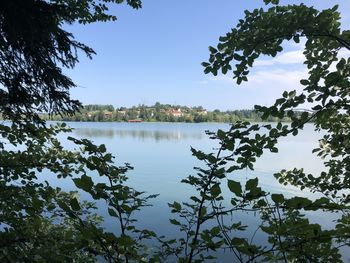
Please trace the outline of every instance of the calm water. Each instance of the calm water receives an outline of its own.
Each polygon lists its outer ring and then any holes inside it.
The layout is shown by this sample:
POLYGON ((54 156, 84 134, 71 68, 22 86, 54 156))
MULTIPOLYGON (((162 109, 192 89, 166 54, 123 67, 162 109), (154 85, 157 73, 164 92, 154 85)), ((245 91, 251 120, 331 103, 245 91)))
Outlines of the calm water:
MULTIPOLYGON (((202 164, 191 155, 190 146, 207 152, 218 146, 215 141, 209 139, 205 132, 206 130, 215 131, 219 128, 225 130, 229 129, 229 124, 221 124, 203 123, 199 124, 175 123, 68 123, 74 129, 73 136, 91 139, 97 144, 105 144, 108 150, 116 156, 118 166, 128 161, 135 169, 129 172, 129 184, 138 190, 146 191, 150 194, 159 194, 160 196, 152 202, 153 207, 146 208, 137 215, 140 219, 140 226, 154 230, 159 234, 176 235, 178 229, 168 224, 169 210, 167 203, 177 200, 187 200, 193 189, 179 181, 190 174, 194 174, 193 167, 202 164)), ((264 190, 273 193, 283 193, 287 195, 293 195, 297 193, 306 196, 311 195, 306 192, 301 192, 297 189, 290 186, 280 186, 272 174, 282 169, 303 168, 308 172, 318 174, 323 168, 322 161, 311 154, 312 149, 317 146, 317 139, 322 136, 314 131, 312 125, 307 125, 297 137, 290 136, 281 140, 279 144, 279 154, 266 153, 262 158, 257 161, 254 171, 246 170, 228 176, 243 182, 250 178, 259 177, 260 184, 264 190)), ((315 215, 310 215, 310 219, 323 224, 326 228, 332 221, 331 217, 320 219, 315 215)), ((259 222, 251 215, 239 215, 238 219, 243 220, 247 223, 255 225, 259 222)), ((74 187, 71 182, 66 180, 63 187, 61 180, 52 179, 52 183, 57 183, 67 191, 74 187)), ((107 219, 106 228, 113 228, 114 223, 107 219)), ((106 216, 106 212, 102 209, 101 213, 106 216)), ((82 198, 89 198, 85 193, 82 198)), ((224 193, 229 196, 228 192, 224 193)))
MULTIPOLYGON (((185 185, 179 184, 180 180, 193 172, 193 167, 202 164, 191 155, 190 147, 209 152, 218 146, 217 142, 209 139, 205 132, 206 130, 215 131, 219 129, 227 130, 231 126, 224 124, 202 123, 198 124, 176 123, 69 123, 70 127, 74 128, 73 136, 80 138, 89 138, 97 144, 105 144, 108 150, 115 155, 117 164, 130 163, 135 169, 129 172, 130 184, 136 188, 144 190, 150 193, 160 193, 159 199, 167 201, 182 199, 186 199, 191 192, 185 185)), ((291 169, 295 167, 303 167, 308 172, 317 173, 323 170, 322 161, 311 154, 312 149, 317 146, 317 140, 321 135, 313 131, 312 125, 307 125, 303 131, 296 137, 290 136, 281 140, 279 144, 279 154, 266 152, 262 158, 258 160, 255 166, 255 171, 246 170, 229 176, 236 179, 244 180, 258 176, 263 187, 272 192, 295 193, 299 190, 292 187, 283 187, 277 183, 271 174, 282 169, 291 169)))

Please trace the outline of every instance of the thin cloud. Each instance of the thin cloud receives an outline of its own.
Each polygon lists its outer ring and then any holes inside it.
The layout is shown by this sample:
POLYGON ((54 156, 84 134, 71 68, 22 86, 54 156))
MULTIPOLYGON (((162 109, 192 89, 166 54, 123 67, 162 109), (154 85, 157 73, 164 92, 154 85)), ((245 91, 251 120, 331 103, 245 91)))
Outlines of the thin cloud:
POLYGON ((219 82, 229 84, 233 84, 235 83, 235 79, 234 81, 233 78, 228 75, 216 75, 218 76, 213 76, 209 77, 209 81, 219 82))
POLYGON ((350 57, 350 51, 344 48, 340 50, 338 54, 338 56, 342 58, 346 58, 350 57))
POLYGON ((307 77, 307 72, 305 69, 295 70, 277 69, 275 70, 259 70, 255 72, 249 77, 249 81, 245 85, 249 87, 255 87, 274 88, 278 87, 278 89, 284 90, 301 89, 300 80, 307 77))
POLYGON ((209 83, 209 81, 207 80, 199 80, 194 82, 196 83, 194 84, 205 85, 209 83))
POLYGON ((257 60, 254 64, 254 66, 271 66, 279 64, 285 65, 290 64, 301 64, 305 61, 305 57, 302 50, 294 50, 296 51, 292 51, 286 52, 271 59, 257 60))
MULTIPOLYGON (((297 50, 286 52, 271 59, 263 59, 257 60, 254 64, 254 66, 265 66, 284 65, 297 64, 301 64, 305 61, 305 57, 302 49, 298 49, 300 50, 297 50)), ((346 58, 350 56, 350 51, 345 49, 341 49, 339 52, 339 57, 341 57, 346 58)))
MULTIPOLYGON (((301 86, 300 84, 300 80, 307 77, 307 69, 294 70, 280 69, 276 69, 274 70, 258 70, 248 75, 248 82, 243 83, 241 86, 251 88, 267 88, 269 89, 275 87, 279 87, 284 90, 287 89, 294 89, 301 86)), ((217 83, 216 84, 226 85, 228 84, 231 86, 236 85, 234 81, 231 76, 225 75, 219 75, 215 77, 211 77, 207 80, 217 83)))

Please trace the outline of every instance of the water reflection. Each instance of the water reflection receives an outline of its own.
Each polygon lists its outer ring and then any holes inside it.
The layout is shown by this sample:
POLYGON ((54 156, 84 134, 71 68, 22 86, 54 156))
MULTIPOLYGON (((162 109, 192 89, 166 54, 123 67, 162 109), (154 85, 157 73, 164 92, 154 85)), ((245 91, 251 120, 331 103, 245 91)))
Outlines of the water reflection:
POLYGON ((113 130, 103 129, 95 129, 79 128, 75 128, 74 131, 75 134, 79 136, 93 138, 97 137, 108 138, 113 138, 114 136, 114 132, 113 130))
MULTIPOLYGON (((168 224, 168 220, 171 215, 167 204, 175 201, 188 201, 188 197, 193 195, 193 189, 179 182, 188 175, 194 173, 193 167, 203 165, 191 155, 190 146, 207 152, 212 151, 213 147, 217 147, 217 142, 208 139, 204 131, 209 130, 214 131, 218 129, 228 130, 229 126, 225 124, 193 124, 153 123, 69 123, 74 129, 75 136, 92 138, 97 144, 104 143, 109 151, 117 157, 117 165, 126 162, 131 163, 135 169, 128 173, 129 180, 128 184, 139 190, 152 194, 161 194, 158 198, 151 201, 154 206, 146 208, 136 214, 141 228, 146 228, 169 236, 178 236, 177 230, 168 224)), ((321 137, 322 133, 315 132, 312 125, 308 123, 297 137, 290 136, 282 138, 278 144, 279 154, 267 152, 257 161, 254 171, 244 170, 230 175, 227 177, 241 182, 244 186, 248 179, 259 177, 260 184, 265 191, 273 193, 281 193, 289 197, 296 195, 315 198, 321 197, 307 192, 301 192, 295 187, 280 185, 272 174, 283 169, 304 168, 306 173, 318 174, 324 170, 323 161, 312 154, 312 149, 318 146, 317 138, 321 137)), ((332 227, 337 214, 328 215, 322 212, 310 212, 306 214, 312 223, 319 223, 326 229, 332 227)), ((259 224, 259 217, 244 213, 245 214, 235 214, 235 220, 240 221, 252 226, 259 224)), ((108 230, 114 229, 115 225, 108 215, 105 205, 100 204, 99 213, 108 219, 104 224, 108 230)), ((229 203, 232 194, 228 188, 222 190, 223 195, 229 203)), ((257 244, 263 244, 264 236, 258 233, 253 237, 257 244)), ((232 262, 229 254, 220 255, 220 262, 232 262)), ((74 184, 67 186, 67 190, 73 190, 74 184)), ((250 228, 245 233, 250 240, 250 228)), ((61 179, 57 186, 62 187, 61 179)))
POLYGON ((165 140, 166 141, 174 141, 191 139, 199 140, 204 138, 206 134, 199 132, 194 132, 172 131, 143 130, 138 130, 108 129, 86 128, 76 128, 74 131, 76 135, 84 137, 94 138, 98 137, 103 138, 113 139, 114 137, 121 138, 126 138, 130 137, 134 139, 144 140, 149 139, 153 139, 157 142, 165 140))

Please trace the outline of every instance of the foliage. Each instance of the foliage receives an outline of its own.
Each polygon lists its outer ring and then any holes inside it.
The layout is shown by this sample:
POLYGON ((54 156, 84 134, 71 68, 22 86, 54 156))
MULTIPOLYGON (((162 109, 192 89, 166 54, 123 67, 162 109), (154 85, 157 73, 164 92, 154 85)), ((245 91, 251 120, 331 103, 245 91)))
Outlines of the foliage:
MULTIPOLYGON (((116 16, 108 14, 108 3, 122 3, 122 0, 73 1, 69 0, 31 0, 25 1, 17 0, 3 2, 0 7, 0 83, 3 87, 0 91, 0 110, 6 118, 32 120, 39 121, 37 112, 47 112, 51 114, 60 114, 64 113, 71 114, 79 108, 80 102, 70 99, 69 90, 75 87, 73 81, 62 72, 62 68, 73 68, 78 61, 78 52, 82 52, 90 58, 95 53, 92 49, 76 40, 72 34, 63 29, 63 24, 70 24, 76 21, 83 23, 111 20, 115 20, 116 16)), ((141 7, 141 2, 137 0, 128 0, 127 4, 135 8, 141 7)))
POLYGON ((189 202, 168 204, 177 218, 169 220, 173 224, 177 226, 184 236, 176 239, 163 241, 165 249, 162 255, 176 255, 180 262, 206 262, 210 259, 215 259, 216 251, 225 249, 227 253, 231 253, 236 262, 289 262, 293 261, 302 262, 327 262, 331 260, 341 262, 341 255, 338 248, 349 245, 348 218, 348 205, 344 203, 335 201, 327 196, 310 200, 304 197, 287 197, 282 194, 268 193, 260 187, 258 178, 249 178, 245 183, 234 180, 233 176, 237 170, 248 169, 253 170, 255 161, 267 150, 273 152, 277 150, 276 146, 277 140, 273 136, 269 136, 269 131, 275 129, 268 125, 253 124, 237 122, 226 132, 219 130, 215 133, 208 132, 212 139, 218 140, 220 146, 216 152, 208 153, 192 149, 192 153, 196 158, 205 162, 207 168, 199 167, 195 168, 198 174, 187 177, 183 182, 190 185, 194 188, 196 195, 191 196, 189 202), (304 214, 306 212, 310 215, 322 212, 326 215, 333 212, 340 212, 344 213, 338 220, 333 229, 323 229, 321 225, 309 221, 304 214), (246 218, 258 214, 261 222, 255 226, 243 224, 238 218, 243 212, 246 218), (229 203, 224 193, 227 189, 233 194, 229 203), (254 236, 264 237, 264 241, 254 241, 254 236), (247 236, 250 232, 254 233, 252 237, 247 236), (263 130, 265 134, 260 135, 263 130))
MULTIPOLYGON (((134 220, 133 213, 145 205, 149 198, 142 193, 124 185, 126 178, 124 174, 131 166, 119 167, 113 165, 112 156, 107 153, 104 145, 98 147, 87 140, 81 141, 71 138, 72 143, 84 147, 79 151, 63 149, 57 137, 58 133, 71 131, 64 126, 48 127, 39 117, 39 113, 44 112, 51 114, 71 114, 79 108, 80 102, 70 99, 69 90, 76 85, 62 72, 62 68, 73 68, 78 61, 78 52, 84 52, 89 58, 95 53, 92 49, 74 39, 73 35, 63 29, 63 25, 75 22, 86 23, 117 19, 114 15, 107 14, 109 3, 121 4, 122 0, 81 1, 59 0, 46 1, 40 0, 16 1, 3 2, 0 8, 0 43, 1 69, 0 77, 1 89, 0 110, 4 118, 11 120, 0 125, 1 140, 0 145, 0 196, 1 210, 0 214, 1 244, 0 259, 5 262, 47 262, 55 261, 94 262, 101 256, 111 261, 119 261, 122 257, 127 261, 132 258, 138 261, 142 256, 142 246, 139 241, 152 236, 152 232, 139 230, 133 227, 134 220), (78 201, 78 192, 65 193, 61 188, 50 186, 47 181, 52 176, 63 179, 71 176, 78 189, 82 189, 92 194, 95 200, 105 200, 109 213, 118 219, 120 229, 115 233, 107 233, 100 224, 102 218, 96 215, 95 204, 78 201), (105 182, 94 183, 88 173, 97 173, 104 176, 105 182)), ((135 8, 141 7, 140 0, 127 0, 127 4, 135 8)))
POLYGON ((96 146, 86 139, 80 140, 67 137, 78 149, 68 150, 63 148, 56 136, 59 132, 67 132, 71 131, 63 124, 56 127, 38 127, 28 124, 23 126, 14 123, 10 125, 1 125, 0 130, 2 137, 7 143, 1 143, 0 148, 1 177, 0 181, 1 189, 0 198, 2 205, 0 220, 2 226, 1 237, 1 249, 0 257, 6 261, 41 260, 50 261, 53 257, 60 261, 78 260, 80 262, 93 261, 96 256, 100 255, 112 262, 118 261, 121 256, 126 259, 133 258, 139 260, 143 257, 141 240, 152 237, 153 233, 147 230, 143 231, 137 229, 134 225, 136 221, 133 217, 134 213, 147 204, 147 200, 156 196, 144 196, 143 192, 138 191, 125 185, 126 178, 125 173, 132 168, 128 165, 120 167, 114 165, 113 156, 107 152, 104 145, 96 146), (56 176, 64 182, 65 178, 72 178, 76 187, 90 194, 94 200, 102 200, 106 205, 110 216, 115 217, 120 229, 114 233, 107 232, 100 226, 101 219, 96 214, 96 207, 91 203, 79 201, 78 192, 65 193, 59 188, 50 186, 47 181, 49 176, 56 176), (97 183, 91 178, 99 175, 104 178, 97 183), (15 151, 6 148, 10 145, 16 147, 15 151))
MULTIPOLYGON (((306 122, 312 120, 316 130, 322 129, 328 132, 320 141, 320 147, 314 150, 320 157, 325 158, 325 166, 330 169, 317 177, 303 175, 303 171, 297 170, 277 174, 278 178, 284 182, 291 183, 300 187, 310 187, 315 191, 325 192, 335 197, 339 190, 349 188, 343 182, 346 178, 346 169, 348 165, 348 150, 346 138, 349 130, 349 87, 350 59, 339 58, 338 54, 341 49, 350 50, 350 30, 340 30, 340 14, 336 11, 338 6, 321 11, 302 5, 295 5, 285 7, 275 6, 266 11, 257 9, 252 12, 246 12, 246 18, 240 22, 235 30, 223 37, 218 45, 218 49, 227 51, 213 51, 211 55, 211 66, 206 67, 215 74, 218 69, 230 68, 230 62, 239 56, 238 64, 233 72, 238 84, 246 79, 247 71, 257 57, 263 54, 274 56, 282 50, 282 41, 292 39, 298 43, 300 37, 305 37, 306 41, 304 53, 306 59, 305 63, 308 69, 309 77, 299 82, 305 87, 299 95, 295 90, 289 92, 285 91, 282 98, 278 99, 272 107, 255 106, 257 110, 263 114, 263 118, 270 116, 284 117, 289 116, 292 121, 290 127, 279 123, 276 128, 270 131, 270 137, 278 138, 290 134, 297 135, 299 129, 302 129, 306 122), (308 102, 312 104, 310 113, 305 112, 299 117, 295 117, 294 110, 308 102), (272 25, 264 31, 262 25, 272 25), (227 56, 229 49, 233 56, 227 56)), ((340 198, 342 202, 347 202, 346 197, 340 198)))
MULTIPOLYGON (((209 262, 225 250, 238 262, 342 262, 340 247, 349 248, 350 241, 349 224, 349 157, 349 89, 350 59, 339 58, 340 49, 350 49, 350 31, 340 29, 339 14, 336 7, 321 11, 302 5, 279 6, 276 0, 264 0, 272 7, 246 11, 246 15, 232 31, 222 38, 216 48, 210 47, 210 61, 203 63, 206 73, 218 74, 219 70, 225 75, 231 69, 238 84, 248 79, 249 69, 257 58, 263 55, 275 56, 283 50, 282 45, 285 40, 299 41, 301 37, 306 39, 304 54, 309 76, 300 82, 304 87, 303 92, 287 91, 270 107, 255 106, 264 119, 290 117, 290 125, 279 122, 275 125, 235 122, 228 131, 207 132, 209 136, 218 142, 219 147, 208 153, 192 148, 192 154, 204 164, 195 168, 195 173, 182 181, 193 187, 194 193, 187 202, 172 202, 169 206, 173 215, 169 222, 179 228, 179 233, 175 238, 159 237, 153 231, 137 229, 135 213, 148 205, 148 201, 157 195, 147 195, 128 186, 126 173, 131 167, 127 164, 115 167, 114 158, 103 145, 96 145, 86 139, 66 138, 71 144, 71 149, 63 148, 57 135, 71 130, 63 124, 52 128, 29 120, 38 120, 38 111, 53 113, 72 113, 80 105, 70 99, 68 91, 75 84, 63 74, 59 65, 72 68, 77 61, 77 50, 82 50, 89 56, 93 51, 73 39, 72 35, 62 29, 62 23, 77 21, 83 23, 98 21, 113 20, 104 4, 124 2, 117 1, 37 1, 24 1, 9 1, 0 7, 1 42, 1 82, 3 86, 0 109, 11 122, 0 124, 0 204, 0 259, 6 262, 27 261, 34 262, 59 261, 96 262, 102 257, 109 262, 209 262), (235 172, 243 169, 252 170, 257 159, 267 151, 278 152, 277 144, 280 138, 298 133, 308 121, 313 121, 316 130, 326 131, 314 153, 324 160, 325 170, 319 174, 306 174, 302 169, 284 170, 274 175, 281 184, 289 184, 324 195, 312 199, 267 192, 259 186, 259 178, 249 178, 245 183, 234 179, 235 172), (62 182, 71 180, 79 191, 68 193, 47 183, 46 178, 55 176, 62 182), (338 215, 336 221, 326 229, 306 216, 312 213, 328 216, 330 212, 338 215), (103 227, 103 218, 98 216, 96 206, 101 204, 106 209, 117 227, 111 233, 103 227), (260 223, 256 226, 246 225, 238 219, 241 213, 260 216, 260 223), (296 108, 311 102, 311 111, 296 115, 296 108), (78 200, 81 192, 89 194, 96 204, 78 200), (14 2, 19 13, 28 12, 28 16, 19 17, 12 12, 14 2), (158 249, 147 247, 148 240, 157 243, 158 249), (265 237, 264 242, 254 242, 256 234, 265 237), (230 193, 229 201, 225 199, 227 189, 230 193), (250 230, 252 237, 246 237, 250 230)), ((129 0, 128 4, 135 8, 140 7, 140 2, 129 0)))
MULTIPOLYGON (((147 122, 187 122, 191 123, 208 122, 220 122, 233 123, 240 120, 243 121, 250 121, 255 122, 262 121, 261 115, 254 110, 233 110, 221 111, 217 109, 213 111, 207 111, 202 106, 192 107, 156 103, 155 105, 149 106, 144 105, 134 106, 130 108, 124 107, 115 108, 111 105, 86 105, 72 115, 66 115, 62 116, 56 115, 50 117, 46 115, 42 116, 45 120, 70 121, 93 121, 98 122, 100 121, 109 122, 113 121, 118 122, 134 120, 136 119, 147 122)), ((276 122, 280 118, 272 117, 266 120, 270 122, 276 122)), ((288 122, 291 120, 287 117, 283 119, 284 122, 288 122)), ((301 112, 297 112, 296 114, 301 114, 301 112)))
MULTIPOLYGON (((263 118, 270 116, 282 118, 286 116, 290 117, 292 121, 290 125, 284 125, 280 122, 274 127, 268 127, 269 138, 277 141, 281 137, 291 134, 295 136, 308 120, 313 122, 316 130, 325 130, 326 134, 319 140, 320 144, 319 148, 314 149, 314 153, 324 159, 325 171, 317 175, 305 174, 303 169, 284 170, 274 175, 281 184, 289 184, 323 194, 323 198, 313 201, 298 196, 288 200, 282 196, 273 195, 272 200, 283 208, 283 214, 289 216, 282 220, 277 216, 280 225, 293 223, 281 231, 273 224, 267 228, 262 225, 261 230, 269 234, 277 233, 280 244, 303 243, 302 247, 290 250, 280 246, 278 251, 283 254, 284 261, 295 259, 312 262, 317 261, 327 261, 340 258, 334 254, 339 246, 349 246, 349 229, 348 225, 349 213, 349 187, 348 183, 349 149, 347 145, 347 139, 349 132, 349 89, 350 59, 340 58, 338 52, 342 49, 350 50, 350 35, 348 30, 341 30, 339 21, 340 15, 337 11, 337 6, 321 11, 302 5, 274 6, 266 10, 262 9, 257 9, 251 12, 245 11, 246 15, 232 31, 225 36, 220 38, 220 42, 216 48, 210 47, 211 54, 208 62, 203 63, 206 73, 212 72, 215 76, 220 69, 224 75, 234 67, 233 74, 239 84, 247 79, 249 69, 257 58, 263 55, 275 56, 283 50, 282 46, 283 40, 292 40, 298 43, 303 36, 306 40, 304 54, 309 77, 299 82, 305 87, 299 95, 296 91, 284 92, 282 98, 276 100, 275 104, 270 107, 256 106, 256 110, 262 113, 263 118), (331 211, 337 211, 340 215, 332 230, 321 230, 321 226, 317 224, 310 224, 307 219, 301 217, 302 210, 320 210, 324 212, 331 211), (311 112, 305 112, 299 116, 295 116, 295 109, 307 103, 311 103, 311 112), (288 236, 293 226, 293 237, 288 236), (305 230, 310 228, 310 234, 305 230), (237 64, 231 65, 234 60, 237 64)), ((249 150, 242 163, 252 169, 255 156, 254 151, 249 150)), ((255 135, 254 144, 266 139, 261 131, 259 136, 255 135)), ((253 125, 245 129, 250 135, 253 125)), ((266 126, 259 126, 255 130, 266 129, 266 126)), ((271 143, 270 151, 277 151, 271 143)), ((262 219, 266 220, 267 213, 263 213, 262 219)), ((273 222, 273 216, 267 222, 273 222)), ((263 149, 260 144, 257 149, 263 149)))
POLYGON ((141 0, 105 0, 83 1, 61 0, 49 0, 50 3, 58 6, 64 10, 69 17, 73 20, 83 24, 96 22, 101 21, 105 22, 108 21, 114 21, 118 19, 114 14, 108 13, 111 4, 121 4, 126 2, 126 4, 135 9, 138 9, 142 7, 142 3, 141 0))

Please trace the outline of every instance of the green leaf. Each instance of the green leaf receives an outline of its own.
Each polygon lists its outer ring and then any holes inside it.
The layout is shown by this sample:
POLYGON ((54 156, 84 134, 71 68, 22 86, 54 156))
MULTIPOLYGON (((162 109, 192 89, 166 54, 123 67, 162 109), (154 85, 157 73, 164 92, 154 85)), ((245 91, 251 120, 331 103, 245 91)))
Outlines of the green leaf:
POLYGON ((221 189, 219 185, 217 184, 215 185, 211 188, 211 194, 213 198, 214 198, 218 197, 221 193, 221 189))
POLYGON ((57 200, 57 204, 58 204, 60 208, 66 212, 69 212, 67 213, 71 212, 71 210, 67 204, 61 200, 57 200))
POLYGON ((90 192, 94 184, 91 178, 92 177, 90 177, 86 175, 82 175, 81 178, 77 178, 73 179, 73 181, 77 187, 84 190, 90 192))
POLYGON ((70 205, 72 209, 72 210, 77 211, 78 211, 82 208, 81 207, 77 198, 78 197, 73 197, 70 201, 70 205))
POLYGON ((294 197, 288 200, 287 199, 286 205, 289 207, 299 209, 303 208, 311 204, 312 204, 312 200, 311 202, 309 199, 301 197, 294 197))
POLYGON ((226 136, 226 134, 223 130, 219 129, 218 128, 217 135, 220 140, 224 140, 226 136))
POLYGON ((333 72, 329 74, 328 74, 326 78, 325 79, 325 85, 328 87, 335 85, 341 77, 339 73, 340 72, 333 72))
POLYGON ((174 225, 181 225, 181 223, 175 219, 169 219, 170 223, 174 225))
POLYGON ((133 239, 129 236, 125 235, 123 235, 119 238, 118 239, 118 245, 122 246, 129 247, 135 243, 133 239))
POLYGON ((103 144, 102 143, 99 147, 99 151, 103 153, 106 152, 106 146, 103 144))
POLYGON ((36 210, 37 208, 37 210, 41 208, 43 204, 43 203, 40 199, 39 200, 37 196, 33 196, 32 199, 32 205, 36 210))
POLYGON ((255 179, 250 179, 247 181, 245 186, 247 190, 251 190, 257 187, 258 185, 258 178, 253 178, 255 179))
POLYGON ((238 55, 240 54, 234 53, 233 58, 234 56, 234 59, 238 61, 242 61, 244 58, 245 57, 238 55))
POLYGON ((281 194, 273 194, 272 193, 271 198, 275 203, 279 203, 280 204, 284 202, 284 196, 281 194))
POLYGON ((204 70, 204 73, 207 74, 211 72, 212 68, 208 66, 208 68, 207 66, 204 70))
POLYGON ((237 196, 241 197, 242 195, 242 188, 240 183, 232 180, 228 180, 228 186, 229 190, 237 196))
POLYGON ((201 218, 207 215, 207 208, 204 206, 203 205, 200 215, 201 218))
POLYGON ((209 51, 212 53, 216 53, 217 51, 214 47, 210 46, 209 47, 209 51))
POLYGON ((180 211, 181 209, 181 204, 175 201, 172 205, 174 209, 180 211))
POLYGON ((296 43, 300 43, 300 37, 297 35, 296 34, 293 38, 294 42, 296 43))
POLYGON ((267 204, 265 200, 264 199, 260 199, 260 201, 259 199, 257 203, 258 207, 265 207, 267 204))
POLYGON ((264 0, 264 2, 266 5, 270 3, 275 4, 273 5, 278 5, 279 4, 279 0, 264 0))
POLYGON ((217 162, 217 158, 211 154, 207 156, 207 160, 212 164, 216 163, 217 162))
POLYGON ((309 85, 309 81, 305 79, 301 79, 303 80, 300 80, 300 83, 305 86, 309 85))
POLYGON ((110 216, 114 217, 118 217, 118 216, 115 210, 111 208, 108 208, 108 212, 110 216))
POLYGON ((214 236, 218 235, 221 231, 219 226, 214 226, 216 227, 213 227, 210 231, 213 236, 214 236))

